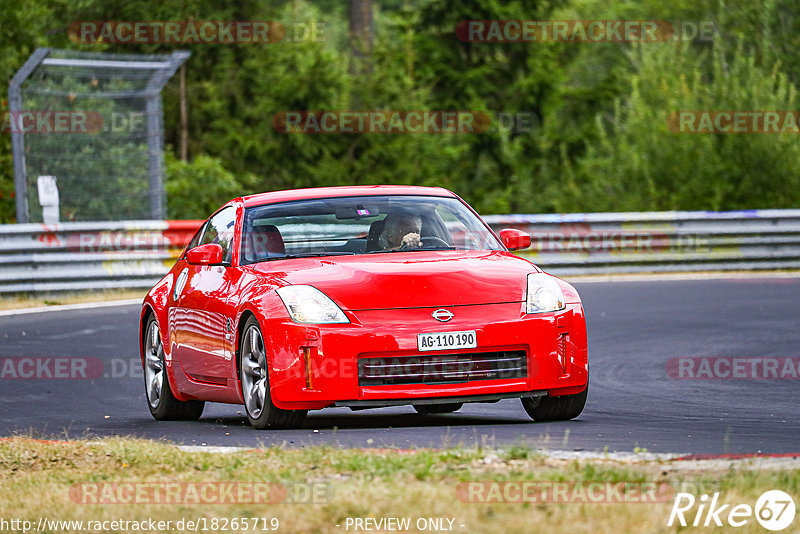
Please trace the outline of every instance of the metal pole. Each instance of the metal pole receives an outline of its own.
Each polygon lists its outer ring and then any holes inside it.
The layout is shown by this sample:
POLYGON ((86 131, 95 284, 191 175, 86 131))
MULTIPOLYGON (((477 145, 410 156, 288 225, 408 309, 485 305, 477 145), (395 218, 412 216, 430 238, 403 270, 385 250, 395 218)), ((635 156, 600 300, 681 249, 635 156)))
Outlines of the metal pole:
MULTIPOLYGON (((12 126, 12 149, 13 157, 17 223, 25 223, 29 222, 26 168, 24 142, 24 133, 12 126)), ((51 48, 38 48, 28 59, 10 81, 8 93, 9 99, 9 108, 12 124, 19 118, 19 113, 22 109, 21 85, 50 52, 51 48)))
POLYGON ((165 207, 165 198, 163 182, 163 171, 162 160, 163 138, 161 128, 161 119, 160 94, 147 96, 146 104, 148 148, 148 166, 151 219, 162 220, 166 218, 165 207))
POLYGON ((147 84, 146 92, 147 106, 148 160, 150 192, 151 218, 158 220, 166 219, 166 195, 164 189, 163 146, 163 136, 161 98, 161 91, 167 82, 191 54, 186 51, 177 51, 172 53, 169 59, 169 67, 161 69, 154 74, 147 84))

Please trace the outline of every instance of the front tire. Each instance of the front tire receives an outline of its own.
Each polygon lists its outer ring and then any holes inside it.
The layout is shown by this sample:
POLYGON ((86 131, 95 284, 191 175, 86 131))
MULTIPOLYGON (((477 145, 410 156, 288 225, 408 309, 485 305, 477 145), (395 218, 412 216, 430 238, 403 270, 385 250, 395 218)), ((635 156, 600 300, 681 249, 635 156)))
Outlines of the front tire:
POLYGON ((445 404, 433 404, 413 405, 414 409, 420 414, 436 414, 451 413, 457 411, 463 407, 463 403, 449 403, 445 404))
POLYGON ((308 410, 285 410, 277 408, 271 401, 265 346, 259 324, 255 317, 251 316, 245 324, 243 335, 240 341, 240 375, 242 392, 246 414, 251 426, 257 429, 274 429, 293 428, 301 426, 308 410))
POLYGON ((198 420, 202 414, 205 402, 201 401, 179 401, 173 394, 166 373, 166 367, 162 339, 155 316, 151 316, 148 321, 145 335, 144 352, 144 374, 146 398, 151 415, 157 420, 198 420))
POLYGON ((521 399, 523 407, 530 417, 537 421, 564 421, 573 419, 579 416, 582 412, 586 402, 588 391, 588 385, 581 393, 556 397, 545 396, 543 397, 530 397, 521 399))

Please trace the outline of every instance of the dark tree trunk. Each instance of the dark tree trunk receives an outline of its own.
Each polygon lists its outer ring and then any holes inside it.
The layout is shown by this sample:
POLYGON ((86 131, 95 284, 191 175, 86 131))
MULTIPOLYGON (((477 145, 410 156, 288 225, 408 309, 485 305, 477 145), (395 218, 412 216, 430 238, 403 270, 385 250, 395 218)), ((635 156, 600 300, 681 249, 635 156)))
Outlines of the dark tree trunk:
POLYGON ((188 162, 188 118, 186 96, 186 67, 183 63, 180 68, 179 88, 180 114, 180 127, 181 131, 180 142, 180 157, 183 162, 188 162))
POLYGON ((373 0, 349 0, 349 34, 352 52, 351 71, 355 73, 371 72, 370 56, 373 45, 373 0))

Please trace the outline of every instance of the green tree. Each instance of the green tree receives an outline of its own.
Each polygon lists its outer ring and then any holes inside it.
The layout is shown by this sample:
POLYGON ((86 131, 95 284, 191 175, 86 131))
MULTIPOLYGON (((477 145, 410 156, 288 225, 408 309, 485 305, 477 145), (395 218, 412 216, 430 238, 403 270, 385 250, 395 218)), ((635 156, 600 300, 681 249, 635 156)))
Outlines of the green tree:
POLYGON ((679 46, 641 47, 634 53, 638 71, 631 79, 631 94, 624 100, 618 100, 610 119, 597 115, 598 139, 588 144, 586 153, 574 163, 564 161, 564 204, 583 210, 621 211, 634 210, 784 208, 797 206, 800 201, 800 180, 794 168, 800 155, 795 133, 748 133, 742 134, 676 133, 667 120, 671 112, 705 110, 793 110, 797 108, 797 92, 786 76, 776 68, 766 72, 757 66, 754 52, 745 52, 742 45, 726 57, 720 45, 714 48, 710 75, 699 66, 703 63, 685 44, 679 46))

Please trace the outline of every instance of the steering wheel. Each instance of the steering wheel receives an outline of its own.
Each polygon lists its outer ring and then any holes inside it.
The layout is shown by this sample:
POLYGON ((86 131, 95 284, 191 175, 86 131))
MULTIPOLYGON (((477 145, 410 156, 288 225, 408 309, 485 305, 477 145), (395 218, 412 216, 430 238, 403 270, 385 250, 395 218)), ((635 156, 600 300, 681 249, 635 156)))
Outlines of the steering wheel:
POLYGON ((427 236, 422 238, 421 239, 423 246, 428 246, 428 243, 441 246, 450 249, 454 247, 442 239, 434 236, 427 236))

